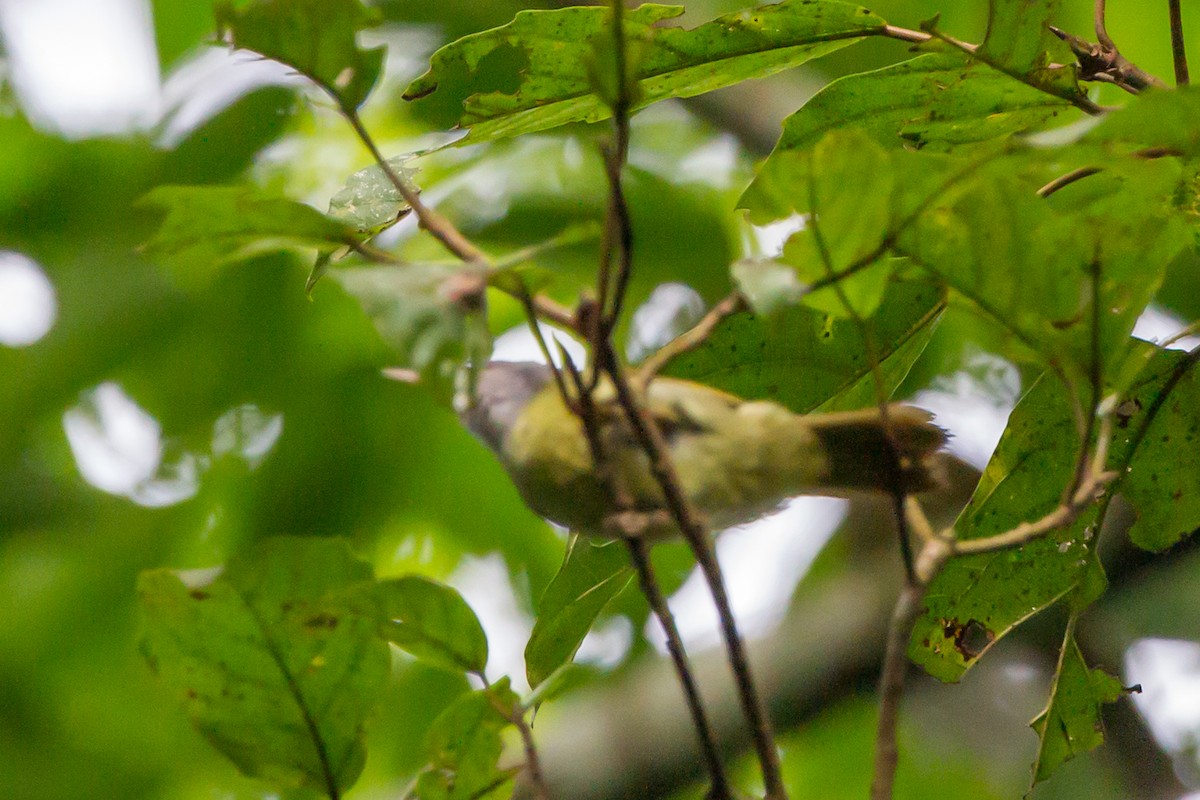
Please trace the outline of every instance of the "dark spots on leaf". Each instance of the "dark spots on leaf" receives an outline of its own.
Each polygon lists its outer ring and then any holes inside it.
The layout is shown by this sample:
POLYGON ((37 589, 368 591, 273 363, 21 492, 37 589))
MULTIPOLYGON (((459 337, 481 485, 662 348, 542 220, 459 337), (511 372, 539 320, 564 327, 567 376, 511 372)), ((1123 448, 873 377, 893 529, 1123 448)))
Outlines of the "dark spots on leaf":
POLYGON ((773 396, 778 395, 780 391, 780 388, 778 384, 772 384, 767 387, 767 393, 773 396))
POLYGON ((190 688, 186 690, 186 695, 189 700, 194 700, 198 699, 199 695, 195 689, 190 688))
POLYGON ((955 648, 965 661, 971 661, 977 658, 995 639, 995 633, 976 620, 972 619, 964 623, 954 620, 943 620, 943 632, 946 638, 954 641, 955 648))
POLYGON ((1171 498, 1174 501, 1179 502, 1183 497, 1183 493, 1182 489, 1178 489, 1172 493, 1171 498))
POLYGON ((324 613, 320 613, 304 621, 304 626, 312 630, 321 630, 319 629, 331 630, 336 629, 339 622, 338 618, 332 614, 324 613))
POLYGON ((207 599, 211 596, 208 592, 197 589, 189 591, 189 595, 193 600, 202 601, 207 599))

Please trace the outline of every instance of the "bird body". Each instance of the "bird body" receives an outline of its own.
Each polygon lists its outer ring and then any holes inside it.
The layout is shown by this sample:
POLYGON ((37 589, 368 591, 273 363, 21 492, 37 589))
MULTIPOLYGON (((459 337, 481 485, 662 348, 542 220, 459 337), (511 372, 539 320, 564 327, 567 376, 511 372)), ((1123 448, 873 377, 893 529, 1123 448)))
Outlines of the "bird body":
MULTIPOLYGON (((894 447, 889 444, 878 409, 842 413, 798 415, 771 401, 747 401, 695 382, 657 376, 641 399, 664 435, 683 493, 713 530, 745 523, 773 510, 785 499, 802 494, 842 495, 856 491, 889 491, 901 482, 907 491, 918 491, 936 484, 929 457, 945 442, 945 432, 931 423, 928 413, 899 404, 888 409, 894 447)), ((609 492, 598 476, 581 419, 566 406, 548 368, 540 364, 493 362, 481 371, 476 401, 462 412, 467 426, 496 453, 528 505, 542 516, 578 532, 601 535, 609 509, 609 492)), ((617 401, 611 383, 601 381, 594 392, 603 455, 639 512, 664 510, 663 492, 617 401)), ((668 524, 648 532, 656 539, 676 531, 668 524)))

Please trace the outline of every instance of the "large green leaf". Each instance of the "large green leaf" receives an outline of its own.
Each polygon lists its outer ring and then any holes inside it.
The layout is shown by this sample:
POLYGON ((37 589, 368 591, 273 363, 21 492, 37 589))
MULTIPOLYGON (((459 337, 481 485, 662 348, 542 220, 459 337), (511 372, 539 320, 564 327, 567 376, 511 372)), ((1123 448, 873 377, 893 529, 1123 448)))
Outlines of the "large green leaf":
POLYGON ((178 695, 199 731, 248 775, 260 777, 280 787, 306 786, 328 791, 352 786, 364 764, 363 724, 388 679, 391 663, 387 645, 378 635, 380 612, 371 588, 371 568, 352 558, 344 541, 320 539, 273 539, 230 561, 225 570, 209 581, 185 581, 180 574, 163 569, 142 573, 137 587, 146 622, 142 647, 148 661, 168 687, 178 695))
POLYGON ((1072 624, 1063 643, 1048 705, 1030 724, 1041 740, 1033 773, 1033 783, 1045 780, 1063 763, 1103 744, 1104 733, 1100 710, 1104 704, 1115 702, 1123 694, 1123 687, 1117 679, 1100 669, 1088 668, 1073 635, 1072 624))
MULTIPOLYGON (((916 626, 909 651, 914 661, 942 680, 957 680, 991 645, 1019 623, 1080 586, 1094 586, 1099 577, 1092 551, 1097 509, 1092 508, 1072 525, 1014 550, 953 559, 934 580, 926 597, 926 613, 916 626)), ((1140 516, 1130 530, 1132 541, 1148 549, 1165 549, 1200 528, 1200 460, 1186 444, 1200 436, 1200 382, 1192 368, 1194 360, 1176 352, 1156 350, 1143 342, 1137 355, 1148 363, 1116 413, 1108 464, 1119 476, 1109 491, 1125 495, 1140 516)), ((972 499, 955 525, 960 538, 978 538, 1000 533, 1026 521, 1037 519, 1055 508, 1069 482, 1079 444, 1065 388, 1057 380, 1044 375, 1020 401, 972 499)))
POLYGON ((876 349, 872 354, 861 328, 852 320, 834 319, 805 306, 788 309, 769 319, 743 312, 726 319, 700 347, 675 359, 665 371, 669 375, 696 380, 748 399, 771 399, 798 413, 863 406, 875 403, 872 356, 880 362, 885 391, 890 392, 897 386, 923 348, 943 307, 944 295, 935 285, 916 282, 896 282, 888 289, 880 309, 869 322, 876 349))
POLYGON ((536 622, 525 651, 527 677, 531 687, 536 687, 571 660, 597 617, 610 600, 627 586, 633 574, 625 548, 616 543, 598 545, 581 536, 575 536, 569 545, 563 565, 544 593, 538 605, 536 622))
POLYGON ((888 153, 860 131, 832 133, 821 140, 808 155, 810 162, 806 169, 806 204, 811 213, 803 229, 792 235, 784 247, 783 259, 794 266, 801 281, 810 284, 840 273, 873 257, 875 262, 829 287, 805 294, 802 302, 835 316, 871 316, 881 301, 890 275, 889 261, 881 257, 891 228, 894 176, 888 153), (846 186, 854 186, 854 192, 846 191, 846 186))
POLYGON ((357 239, 352 229, 306 205, 283 197, 272 196, 252 187, 206 186, 161 186, 148 193, 138 202, 142 205, 165 210, 166 216, 153 238, 144 245, 144 251, 170 266, 187 282, 197 284, 209 279, 221 265, 282 249, 307 248, 331 250, 357 239))
MULTIPOLYGON (((1017 549, 952 559, 934 579, 925 597, 925 613, 914 627, 909 656, 932 675, 946 681, 956 680, 993 644, 1023 620, 1066 595, 1083 581, 1094 564, 1090 556, 1097 511, 1092 507, 1072 527, 1051 533, 1017 549)), ((1002 533, 1025 521, 1036 520, 1056 508, 1070 480, 1079 443, 1065 387, 1051 376, 1043 376, 1020 400, 972 498, 954 526, 959 539, 975 539, 1002 533)))
POLYGON ((484 800, 511 796, 514 769, 502 770, 497 763, 503 749, 502 733, 511 723, 509 715, 520 706, 506 679, 491 687, 466 694, 450 706, 435 720, 426 737, 426 748, 431 764, 418 776, 416 796, 424 800, 484 800))
POLYGON ((389 621, 385 630, 389 640, 426 662, 460 671, 482 674, 487 662, 488 645, 485 633, 476 615, 459 593, 447 586, 419 576, 406 577, 381 582, 379 588, 385 613, 389 621))
POLYGON ((958 52, 929 53, 873 72, 852 75, 833 81, 785 121, 782 137, 739 203, 760 218, 782 217, 788 213, 788 193, 774 186, 790 169, 786 154, 808 150, 829 132, 849 127, 860 128, 886 147, 949 150, 956 146, 1000 139, 1036 128, 1067 111, 1068 102, 1030 87, 958 52))
POLYGON ((365 50, 358 47, 356 37, 359 31, 379 23, 379 15, 356 0, 221 0, 215 9, 219 34, 228 34, 234 46, 254 51, 296 69, 332 95, 344 110, 353 111, 363 103, 379 77, 385 53, 383 48, 365 50))
MULTIPOLYGON (((557 10, 520 12, 508 25, 462 38, 434 53, 429 71, 409 85, 404 97, 413 101, 438 92, 438 101, 451 107, 458 125, 472 130, 462 143, 519 135, 577 121, 598 121, 612 112, 594 90, 593 68, 596 53, 609 36, 609 9, 576 7, 557 10)), ((689 30, 656 24, 680 15, 683 7, 648 4, 627 12, 625 20, 638 108, 671 97, 688 97, 795 66, 883 30, 884 21, 858 6, 831 0, 786 0, 780 3, 729 14, 689 30)))

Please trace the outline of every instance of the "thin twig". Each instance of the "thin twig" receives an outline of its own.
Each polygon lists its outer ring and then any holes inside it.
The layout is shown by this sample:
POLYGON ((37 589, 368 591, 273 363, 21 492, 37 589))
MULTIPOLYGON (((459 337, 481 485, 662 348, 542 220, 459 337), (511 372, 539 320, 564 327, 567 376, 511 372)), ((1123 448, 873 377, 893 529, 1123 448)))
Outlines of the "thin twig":
POLYGON ((1048 197, 1060 190, 1078 181, 1102 172, 1104 168, 1092 166, 1087 166, 1075 169, 1052 180, 1037 190, 1036 195, 1042 198, 1048 197))
POLYGON ((681 683, 708 769, 711 785, 707 798, 714 800, 732 800, 733 794, 727 778, 713 728, 707 716, 696 680, 691 670, 680 634, 668 604, 658 584, 649 557, 648 548, 643 538, 633 537, 624 539, 639 578, 640 587, 666 636, 667 648, 681 683))
POLYGON ((1098 43, 1104 47, 1115 50, 1116 46, 1107 31, 1106 24, 1106 0, 1095 0, 1094 5, 1094 28, 1098 43))
POLYGON ((707 715, 676 624, 657 582, 642 539, 623 529, 620 523, 635 506, 627 488, 613 469, 611 461, 606 455, 599 411, 596 407, 592 392, 565 350, 560 350, 566 372, 571 379, 578 402, 572 405, 581 421, 598 477, 608 496, 613 512, 607 521, 614 524, 621 539, 626 542, 641 588, 667 639, 669 653, 681 684, 709 775, 713 800, 731 800, 733 796, 711 723, 707 715))
MULTIPOLYGON (((513 706, 498 705, 495 697, 490 697, 492 706, 518 730, 522 743, 525 757, 524 766, 536 800, 550 800, 550 796, 541 766, 540 758, 529 723, 525 718, 525 710, 519 703, 513 706)), ((481 670, 472 673, 480 680, 485 690, 490 689, 492 685, 481 670)))
MULTIPOLYGON (((1091 115, 1101 115, 1105 110, 1080 92, 1060 90, 1052 85, 1044 84, 1032 79, 1029 74, 1019 72, 987 56, 983 49, 950 36, 931 26, 927 31, 934 37, 958 49, 994 69, 1032 88, 1063 100, 1091 115)), ((1053 26, 1051 30, 1058 32, 1053 26)))
POLYGON ((702 345, 721 322, 728 317, 745 309, 745 301, 740 293, 732 292, 711 308, 699 322, 694 326, 651 354, 630 377, 635 386, 642 389, 674 359, 702 345))
POLYGON ((683 492, 666 443, 656 423, 637 398, 622 368, 611 355, 603 361, 617 391, 617 399, 631 426, 639 446, 649 457, 651 469, 657 483, 662 490, 667 508, 694 553, 717 609, 743 712, 749 724, 763 776, 767 800, 785 800, 787 796, 783 783, 779 759, 769 718, 754 681, 745 648, 733 617, 726 587, 707 529, 693 510, 683 492))
POLYGON ((1173 60, 1176 85, 1180 86, 1189 85, 1189 74, 1182 20, 1180 0, 1168 0, 1173 60))
POLYGON ((1137 94, 1148 88, 1166 86, 1161 80, 1138 66, 1122 55, 1106 29, 1106 0, 1094 0, 1094 26, 1097 42, 1093 44, 1082 38, 1066 32, 1054 26, 1049 26, 1049 30, 1069 45, 1078 62, 1080 80, 1113 83, 1131 94, 1137 94))

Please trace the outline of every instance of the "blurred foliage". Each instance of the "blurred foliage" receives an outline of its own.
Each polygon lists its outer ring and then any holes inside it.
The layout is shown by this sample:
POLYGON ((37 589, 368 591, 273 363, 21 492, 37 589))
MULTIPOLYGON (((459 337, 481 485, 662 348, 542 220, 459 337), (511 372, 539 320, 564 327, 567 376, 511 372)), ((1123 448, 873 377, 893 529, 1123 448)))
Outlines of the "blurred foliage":
MULTIPOLYGON (((379 712, 365 727, 365 764, 361 763, 358 711, 337 720, 335 738, 350 748, 346 783, 361 769, 354 796, 397 796, 417 773, 427 796, 456 796, 443 784, 447 770, 479 784, 509 778, 495 758, 511 742, 510 712, 522 702, 495 670, 522 671, 500 662, 487 673, 496 682, 480 692, 463 673, 479 671, 489 645, 455 584, 486 623, 509 604, 528 630, 540 605, 574 609, 531 665, 531 681, 549 677, 599 613, 629 617, 634 639, 615 667, 573 673, 569 681, 600 684, 656 656, 644 634, 645 606, 620 571, 580 610, 580 584, 548 594, 567 546, 528 510, 492 459, 428 390, 380 379, 379 369, 395 361, 358 301, 352 271, 305 294, 314 255, 277 252, 277 240, 344 244, 346 229, 314 210, 370 162, 330 104, 359 108, 388 156, 439 145, 465 94, 409 105, 398 99, 440 45, 560 3, 383 0, 374 7, 384 25, 355 38, 367 17, 336 25, 357 2, 294 4, 330 22, 298 30, 245 16, 246 3, 152 2, 153 34, 164 77, 176 76, 215 43, 215 4, 239 41, 317 78, 327 93, 265 81, 208 108, 178 141, 157 130, 71 141, 32 127, 19 106, 0 116, 0 243, 36 261, 54 287, 58 320, 46 338, 29 347, 0 346, 0 798, 264 798, 273 785, 241 776, 187 723, 174 680, 158 681, 142 660, 136 642, 163 647, 162 621, 137 609, 138 574, 185 618, 199 601, 173 573, 228 564, 222 592, 244 591, 281 537, 345 537, 361 567, 345 569, 374 588, 353 601, 319 595, 360 626, 372 615, 403 622, 390 638, 417 658, 395 652, 379 712), (96 387, 111 384, 147 416, 155 430, 150 469, 128 488, 106 490, 84 468, 84 444, 68 438, 68 417, 91 426, 112 470, 137 461, 108 422, 96 387), (164 268, 147 242, 163 244, 162 215, 138 200, 171 200, 186 273, 164 268), (493 587, 462 585, 482 564, 501 574, 493 587), (281 420, 267 437, 255 418, 281 420)), ((1034 156, 971 150, 972 144, 1042 123, 1054 128, 1083 116, 1061 98, 997 79, 997 73, 947 51, 916 55, 898 41, 799 43, 777 60, 743 56, 733 72, 644 87, 647 102, 775 72, 829 54, 740 89, 787 120, 778 150, 763 170, 720 126, 663 102, 635 118, 627 181, 639 263, 629 307, 641 305, 659 284, 685 282, 709 302, 730 291, 729 264, 759 252, 736 205, 743 202, 761 219, 818 209, 838 237, 832 253, 808 229, 784 251, 798 278, 808 282, 869 253, 883 238, 879 227, 928 205, 925 193, 948 176, 940 154, 965 144, 984 166, 939 197, 900 255, 942 270, 942 285, 913 281, 912 262, 893 259, 860 275, 849 308, 812 296, 818 310, 870 314, 882 387, 902 398, 955 374, 975 353, 998 353, 1019 362, 1028 390, 963 522, 967 531, 1000 529, 1048 508, 1078 446, 1066 399, 1034 381, 1061 354, 1068 372, 1085 371, 1086 327, 1070 323, 1089 282, 1080 273, 1058 280, 1036 256, 1103 250, 1106 378, 1131 389, 1134 406, 1121 419, 1146 445, 1140 464, 1120 440, 1125 487, 1141 514, 1137 542, 1151 549, 1171 547, 1195 528, 1194 375, 1171 378, 1181 358, 1125 344, 1137 312, 1151 299, 1187 319, 1199 317, 1193 187, 1172 163, 1129 159, 1141 147, 1196 149, 1196 96, 1144 97, 1084 138, 1077 149, 1034 156), (926 145, 921 160, 855 139, 853 153, 870 159, 805 163, 826 132, 860 118, 869 136, 891 133, 904 108, 928 115, 905 119, 904 142, 926 145), (1112 177, 1036 204, 1028 190, 1080 164, 1102 159, 1112 177), (1004 300, 996 314, 961 301, 975 290, 1004 300), (1175 186, 1177 201, 1168 211, 1147 200, 1175 186), (1180 394, 1152 413, 1165 381, 1180 394), (870 185, 866 200, 837 187, 870 185), (1137 197, 1136 211, 1121 218, 1123 198, 1137 197)), ((537 135, 441 151, 420 160, 423 195, 498 260, 601 217, 607 193, 599 147, 609 128, 586 122, 604 115, 576 109, 537 135)), ((877 391, 864 333, 764 285, 777 318, 736 317, 673 372, 804 411, 871 403, 877 391)), ((997 609, 986 570, 967 561, 942 578, 955 584, 955 610, 976 602, 986 609, 948 632, 934 600, 925 627, 958 645, 970 621, 985 629, 983 645, 1059 596, 1094 590, 1103 581, 1081 539, 1093 519, 993 566, 1010 601, 1013 569, 1028 578, 1038 594, 997 609)), ((784 739, 788 779, 797 797, 863 797, 874 717, 868 700, 833 697, 806 728, 784 739)), ((907 729, 899 797, 1009 797, 1017 789, 978 753, 944 753, 907 729)), ((1138 65, 1164 77, 1171 72, 1165 4, 1110 3, 1109 30, 1138 65)), ((565 304, 592 283, 598 246, 592 238, 531 253, 526 274, 553 274, 546 291, 565 304)), ((871 10, 893 24, 915 27, 941 10, 938 30, 982 42, 987 4, 884 0, 871 10)), ((1058 61, 1064 52, 1038 28, 994 29, 987 53, 1014 70, 1029 68, 1049 45, 1058 61)), ((1091 756, 1036 795, 1122 797, 1121 787, 1091 756)), ((379 231, 372 243, 437 271, 446 256, 408 221, 379 231)), ((1126 592, 1111 611, 1116 623, 1151 634, 1156 609, 1172 619, 1171 635, 1200 637, 1177 611, 1134 602, 1126 592)), ((1084 0, 1031 4, 1071 32, 1090 32, 1090 7, 1084 0)), ((693 0, 682 23, 691 27, 742 9, 743 2, 693 0)), ((679 546, 655 553, 667 590, 675 590, 691 568, 679 546)), ((521 324, 517 303, 492 292, 489 322, 494 335, 521 324)), ((471 89, 510 90, 520 79, 510 58, 471 89)), ((433 364, 472 326, 433 327, 433 364)), ((248 772, 279 773, 206 729, 248 772)), ((1195 571, 1178 570, 1156 597, 1180 597, 1195 571)), ((967 666, 957 646, 932 671, 956 676, 967 666)), ((402 340, 413 328, 429 334, 411 309, 394 310, 402 340)), ((646 28, 641 56, 653 67, 660 28, 646 28)), ((1072 675, 1092 676, 1070 638, 1072 675)), ((313 764, 292 765, 284 782, 304 783, 313 764)), ((1103 103, 1130 102, 1112 86, 1095 94, 1103 103)), ((292 739, 269 740, 275 755, 292 752, 292 739)), ((549 94, 579 91, 578 81, 552 85, 549 94)), ((1089 714, 1111 691, 1085 696, 1089 714)), ((837 569, 854 555, 827 554, 837 569)))

